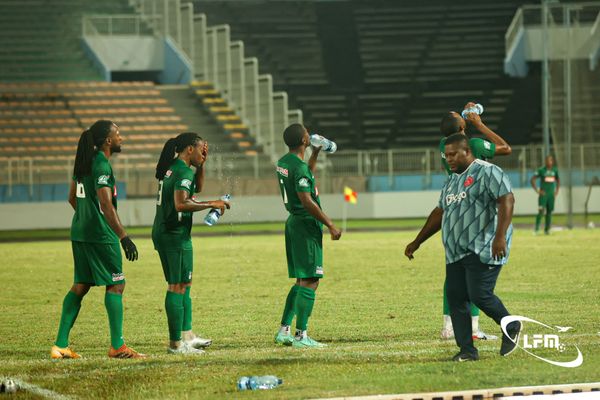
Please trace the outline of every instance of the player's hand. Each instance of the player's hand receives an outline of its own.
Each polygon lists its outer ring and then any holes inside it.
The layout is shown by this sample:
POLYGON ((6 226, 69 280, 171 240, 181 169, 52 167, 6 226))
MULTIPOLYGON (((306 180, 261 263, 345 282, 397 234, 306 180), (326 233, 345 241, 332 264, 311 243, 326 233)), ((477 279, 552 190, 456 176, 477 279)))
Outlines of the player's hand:
POLYGON ((558 194, 559 192, 559 190, 557 189, 554 194, 555 198, 558 194))
POLYGON ((477 104, 473 102, 469 102, 464 106, 463 110, 473 107, 477 104))
POLYGON ((327 228, 329 229, 332 241, 333 240, 338 240, 341 238, 342 232, 342 231, 338 229, 333 225, 327 228))
POLYGON ((130 261, 134 261, 138 259, 138 253, 136 245, 133 242, 129 237, 130 236, 124 236, 120 241, 120 242, 125 253, 126 259, 130 261))
POLYGON ((507 253, 507 247, 505 238, 502 236, 496 236, 493 241, 492 244, 492 255, 493 259, 498 261, 505 257, 507 253))
POLYGON ((479 115, 475 113, 468 113, 467 116, 466 121, 471 124, 475 126, 476 126, 482 123, 481 119, 479 115))
POLYGON ((414 258, 413 253, 419 249, 420 245, 420 244, 415 241, 413 241, 406 246, 404 254, 410 260, 412 260, 414 258))
POLYGON ((221 200, 217 200, 212 202, 211 207, 214 208, 219 209, 222 216, 225 212, 225 209, 230 209, 230 203, 227 201, 221 200))
POLYGON ((540 196, 544 196, 546 194, 544 190, 540 189, 539 188, 538 193, 540 196))
POLYGON ((311 144, 312 155, 313 153, 316 156, 321 151, 322 147, 323 146, 315 146, 311 144))

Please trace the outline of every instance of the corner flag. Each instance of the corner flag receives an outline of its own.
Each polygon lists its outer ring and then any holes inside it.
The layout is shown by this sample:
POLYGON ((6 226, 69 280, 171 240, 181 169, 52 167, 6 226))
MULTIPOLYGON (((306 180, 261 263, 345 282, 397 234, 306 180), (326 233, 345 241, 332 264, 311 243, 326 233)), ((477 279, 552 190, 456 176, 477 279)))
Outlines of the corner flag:
POLYGON ((357 202, 357 193, 350 188, 346 186, 345 188, 344 186, 344 197, 345 201, 350 203, 352 204, 356 204, 357 202))

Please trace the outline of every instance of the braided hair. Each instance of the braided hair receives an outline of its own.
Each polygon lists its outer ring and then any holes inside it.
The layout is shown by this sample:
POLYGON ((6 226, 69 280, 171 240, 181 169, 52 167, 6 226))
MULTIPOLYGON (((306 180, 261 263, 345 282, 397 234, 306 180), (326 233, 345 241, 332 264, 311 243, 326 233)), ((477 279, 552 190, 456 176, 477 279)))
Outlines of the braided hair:
POLYGON ((109 134, 113 126, 117 126, 111 120, 98 120, 86 130, 81 135, 78 143, 74 166, 73 174, 79 182, 84 176, 90 175, 92 163, 96 150, 101 148, 109 134))
POLYGON ((168 139, 164 146, 159 158, 159 160, 156 166, 156 172, 155 176, 157 180, 162 180, 165 174, 177 157, 177 155, 185 150, 189 146, 196 146, 198 142, 204 140, 197 133, 191 132, 180 133, 177 137, 168 139))

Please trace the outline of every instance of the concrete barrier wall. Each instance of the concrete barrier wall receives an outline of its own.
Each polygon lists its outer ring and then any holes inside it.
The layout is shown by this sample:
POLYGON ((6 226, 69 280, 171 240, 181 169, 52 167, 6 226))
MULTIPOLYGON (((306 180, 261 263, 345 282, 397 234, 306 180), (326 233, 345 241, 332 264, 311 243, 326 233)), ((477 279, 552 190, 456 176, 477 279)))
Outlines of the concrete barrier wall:
MULTIPOLYGON (((347 204, 348 218, 372 219, 377 218, 395 218, 426 217, 437 204, 439 191, 359 193, 358 205, 347 204)), ((0 204, 0 230, 15 230, 69 228, 73 212, 69 204, 64 202, 30 203, 12 203, 0 204)), ((283 221, 288 217, 280 196, 248 196, 233 198, 233 208, 223 217, 222 222, 242 223, 274 221, 283 221)), ((125 226, 148 226, 152 224, 155 212, 155 201, 150 199, 136 200, 129 199, 119 202, 119 214, 125 226)), ((537 213, 537 195, 530 189, 515 189, 515 215, 527 215, 537 213)), ((343 195, 321 195, 321 202, 326 213, 334 219, 342 218, 344 204, 343 195)), ((584 204, 588 188, 577 186, 574 190, 574 212, 581 214, 584 210, 584 204)), ((600 188, 595 188, 590 199, 590 212, 600 213, 600 188)), ((556 202, 556 213, 565 213, 567 205, 565 195, 566 191, 562 190, 556 202)), ((200 212, 196 217, 196 223, 200 222, 206 212, 200 212)))

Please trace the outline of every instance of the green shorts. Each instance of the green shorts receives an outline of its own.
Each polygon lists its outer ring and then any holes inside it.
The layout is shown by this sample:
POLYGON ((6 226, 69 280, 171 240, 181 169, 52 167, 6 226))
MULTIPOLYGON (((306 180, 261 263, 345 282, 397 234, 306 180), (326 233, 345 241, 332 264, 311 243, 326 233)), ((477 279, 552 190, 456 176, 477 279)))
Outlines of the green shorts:
POLYGON ((542 210, 546 210, 548 212, 552 212, 554 209, 555 196, 553 195, 548 195, 546 194, 538 197, 538 203, 540 211, 542 210))
POLYGON ((88 284, 98 286, 108 286, 125 283, 125 278, 122 269, 122 258, 119 243, 93 243, 72 241, 72 247, 74 262, 74 283, 88 284))
POLYGON ((290 215, 286 221, 285 230, 285 238, 289 278, 321 278, 323 277, 322 224, 313 218, 290 215))
POLYGON ((193 265, 193 249, 169 249, 167 252, 161 249, 157 249, 161 262, 165 279, 169 284, 188 283, 192 281, 193 265))

